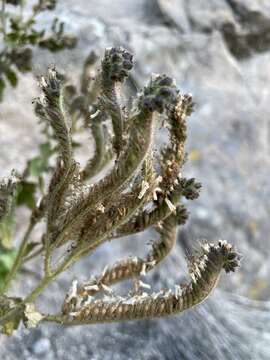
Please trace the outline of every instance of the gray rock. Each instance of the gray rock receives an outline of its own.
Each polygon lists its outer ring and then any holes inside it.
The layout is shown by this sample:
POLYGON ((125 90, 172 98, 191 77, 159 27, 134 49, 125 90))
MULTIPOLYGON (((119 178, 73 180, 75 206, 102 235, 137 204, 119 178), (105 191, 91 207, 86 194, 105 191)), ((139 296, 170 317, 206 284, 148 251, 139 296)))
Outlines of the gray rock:
POLYGON ((33 344, 32 349, 33 353, 37 355, 39 355, 44 354, 49 352, 51 348, 51 345, 49 339, 45 338, 40 338, 33 344))

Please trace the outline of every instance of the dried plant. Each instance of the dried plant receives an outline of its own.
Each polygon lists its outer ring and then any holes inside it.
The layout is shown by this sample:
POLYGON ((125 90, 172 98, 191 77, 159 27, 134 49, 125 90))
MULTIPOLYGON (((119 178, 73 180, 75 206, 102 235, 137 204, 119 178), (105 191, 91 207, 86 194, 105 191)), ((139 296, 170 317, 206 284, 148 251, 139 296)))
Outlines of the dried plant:
POLYGON ((0 101, 2 101, 5 87, 6 87, 6 80, 13 87, 17 86, 18 79, 17 72, 25 73, 32 70, 32 51, 34 47, 38 47, 45 48, 53 52, 62 50, 66 48, 73 48, 76 44, 76 39, 73 35, 64 33, 64 23, 55 18, 51 25, 51 30, 49 34, 44 29, 38 30, 36 26, 40 21, 40 15, 43 15, 44 11, 53 11, 56 6, 56 0, 40 0, 33 7, 30 16, 24 10, 27 4, 26 0, 1 0, 1 23, 0 32, 2 40, 2 45, 0 51, 0 101))
POLYGON ((6 220, 14 207, 23 203, 32 209, 29 225, 10 269, 5 275, 1 284, 0 311, 0 323, 3 334, 11 334, 22 320, 26 327, 36 326, 39 322, 52 321, 67 325, 99 323, 158 317, 179 313, 204 301, 216 286, 222 269, 228 272, 233 271, 239 266, 239 256, 232 246, 221 240, 216 244, 203 242, 195 255, 188 258, 188 266, 191 279, 188 284, 176 284, 174 288, 151 293, 150 286, 141 282, 141 277, 153 269, 170 253, 176 242, 177 226, 185 223, 188 217, 187 211, 181 202, 181 198, 192 200, 198 198, 201 185, 196 180, 182 177, 181 170, 186 159, 185 146, 187 127, 186 122, 193 109, 192 97, 188 94, 181 94, 173 80, 165 75, 153 75, 149 82, 132 101, 125 100, 122 86, 133 66, 133 55, 121 48, 107 48, 99 69, 96 65, 98 57, 92 52, 85 62, 79 90, 64 80, 52 66, 39 81, 42 95, 35 103, 35 110, 43 125, 47 141, 41 148, 40 156, 28 162, 24 174, 19 177, 14 173, 0 184, 0 219, 5 226, 9 224, 6 220), (56 277, 82 258, 91 254, 107 240, 114 241, 124 236, 141 232, 152 226, 158 235, 145 258, 130 257, 105 268, 101 275, 89 278, 86 282, 73 281, 71 287, 63 301, 59 315, 41 314, 34 305, 36 299, 56 277), (25 263, 39 256, 44 260, 44 275, 30 294, 23 299, 7 295, 12 280, 25 263), (95 151, 93 156, 82 169, 74 157, 75 143, 71 138, 81 119, 86 132, 90 128, 95 144, 95 151), (167 127, 169 136, 167 145, 154 150, 155 132, 159 123, 167 127), (133 291, 124 296, 118 296, 111 290, 111 286, 126 279, 134 279, 133 291), (30 236, 34 227, 43 217, 46 221, 46 229, 40 241, 30 242, 30 236), (94 182, 90 180, 114 161, 101 180, 94 182), (49 184, 45 190, 43 177, 48 169, 52 172, 49 184), (39 169, 37 182, 30 182, 28 176, 39 169), (57 152, 58 156, 53 167, 49 166, 49 158, 57 152), (43 195, 36 206, 35 191, 43 195))

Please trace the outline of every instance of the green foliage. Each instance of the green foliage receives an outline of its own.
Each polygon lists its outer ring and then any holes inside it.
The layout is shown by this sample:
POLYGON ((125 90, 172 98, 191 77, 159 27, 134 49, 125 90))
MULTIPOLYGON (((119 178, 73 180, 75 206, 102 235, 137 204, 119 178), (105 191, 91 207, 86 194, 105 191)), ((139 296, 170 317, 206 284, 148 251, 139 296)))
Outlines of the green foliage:
POLYGON ((17 205, 25 205, 30 209, 34 209, 36 205, 36 197, 38 190, 42 193, 44 189, 44 176, 48 173, 49 169, 49 160, 51 156, 56 152, 52 147, 50 140, 49 140, 39 146, 39 155, 38 155, 27 161, 26 167, 24 171, 24 176, 18 187, 17 196, 17 205))
POLYGON ((18 190, 17 201, 17 205, 24 205, 28 207, 30 209, 34 209, 36 202, 35 198, 36 188, 37 187, 35 183, 27 181, 22 181, 19 186, 18 190))
POLYGON ((7 276, 11 270, 14 263, 15 259, 17 255, 17 250, 16 250, 13 248, 5 248, 3 243, 1 241, 0 248, 0 292, 7 276))
POLYGON ((11 85, 12 87, 16 87, 18 81, 16 73, 10 68, 8 68, 7 70, 6 68, 5 75, 7 79, 11 85))
POLYGON ((52 24, 51 31, 51 35, 48 37, 44 37, 40 39, 39 44, 40 47, 45 48, 51 51, 52 52, 56 52, 65 49, 65 48, 70 49, 74 48, 76 45, 77 41, 76 37, 75 37, 71 35, 65 35, 64 32, 64 22, 60 22, 58 18, 55 18, 52 24))
POLYGON ((39 147, 39 155, 33 158, 27 162, 27 166, 26 171, 27 175, 37 178, 45 174, 49 169, 49 160, 51 156, 55 151, 52 148, 50 142, 42 143, 39 147))
POLYGON ((2 247, 6 249, 10 249, 12 247, 13 229, 15 220, 14 219, 14 211, 12 211, 12 212, 5 216, 5 217, 0 223, 0 243, 2 247))
POLYGON ((2 247, 0 249, 0 282, 1 284, 4 278, 5 278, 7 274, 11 269, 14 262, 15 258, 17 254, 17 251, 13 249, 6 249, 2 247))
POLYGON ((0 33, 2 36, 4 46, 0 53, 0 101, 2 101, 5 87, 7 81, 12 87, 16 87, 18 80, 18 76, 17 72, 25 73, 31 71, 32 67, 32 53, 35 47, 45 48, 50 51, 60 51, 64 49, 72 49, 77 43, 76 37, 70 34, 65 34, 64 29, 64 23, 60 22, 58 18, 54 18, 51 28, 48 33, 45 29, 37 30, 37 26, 39 21, 39 17, 42 16, 42 12, 55 9, 56 4, 56 0, 41 0, 33 7, 31 16, 26 16, 23 11, 27 1, 17 0, 1 0, 2 4, 1 23, 0 33), (6 4, 14 6, 7 7, 6 4))

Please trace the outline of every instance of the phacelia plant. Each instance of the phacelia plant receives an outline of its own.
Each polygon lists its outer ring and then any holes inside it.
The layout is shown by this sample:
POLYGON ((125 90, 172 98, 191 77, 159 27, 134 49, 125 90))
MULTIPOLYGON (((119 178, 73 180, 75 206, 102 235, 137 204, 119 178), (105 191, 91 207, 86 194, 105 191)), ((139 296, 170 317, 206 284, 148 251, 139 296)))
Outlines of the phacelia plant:
MULTIPOLYGON (((149 82, 132 101, 125 101, 122 86, 133 66, 133 57, 128 51, 121 48, 108 48, 105 52, 100 68, 96 67, 97 57, 92 52, 85 62, 79 90, 65 80, 52 66, 46 76, 40 78, 41 97, 35 101, 35 110, 43 125, 47 141, 42 147, 40 157, 28 161, 26 171, 20 176, 13 172, 10 178, 3 180, 0 187, 0 221, 5 229, 9 228, 11 214, 18 205, 24 203, 32 209, 28 227, 18 250, 14 250, 14 258, 9 270, 1 277, 0 316, 0 325, 3 333, 10 334, 22 321, 26 327, 36 326, 39 322, 50 321, 68 325, 99 323, 158 317, 180 313, 204 301, 216 286, 222 269, 229 273, 239 266, 239 256, 231 245, 221 240, 214 244, 206 242, 200 245, 198 253, 188 259, 188 266, 191 279, 188 284, 176 284, 174 288, 153 292, 141 280, 141 276, 154 269, 170 253, 176 242, 177 226, 186 223, 188 214, 180 198, 191 200, 198 198, 201 185, 194 179, 186 179, 180 173, 186 158, 185 147, 187 129, 186 120, 193 110, 192 95, 181 93, 172 79, 165 75, 153 75, 149 82), (91 254, 107 240, 113 241, 125 236, 143 231, 152 226, 158 235, 145 258, 133 256, 106 267, 101 274, 85 282, 74 280, 57 314, 44 314, 35 309, 35 300, 57 276, 82 258, 91 254), (24 298, 8 296, 11 282, 24 263, 38 257, 44 260, 44 275, 29 295, 24 298), (75 159, 76 144, 72 137, 81 118, 86 132, 90 129, 95 145, 95 153, 83 168, 75 159), (159 122, 168 128, 169 137, 167 144, 160 149, 156 145, 154 154, 155 133, 159 122), (111 290, 111 286, 127 279, 134 279, 133 291, 124 296, 118 296, 111 290), (32 230, 43 218, 47 224, 40 241, 31 241, 32 230), (29 176, 39 168, 37 183, 30 182, 29 176), (51 172, 49 184, 45 187, 43 177, 46 171, 51 172), (48 164, 54 154, 58 154, 53 167, 48 164), (93 177, 101 172, 103 176, 100 181, 93 181, 93 177), (39 190, 41 198, 37 203, 35 196, 39 190), (111 166, 106 172, 102 171, 106 164, 111 166)), ((2 236, 2 250, 8 241, 2 236)))

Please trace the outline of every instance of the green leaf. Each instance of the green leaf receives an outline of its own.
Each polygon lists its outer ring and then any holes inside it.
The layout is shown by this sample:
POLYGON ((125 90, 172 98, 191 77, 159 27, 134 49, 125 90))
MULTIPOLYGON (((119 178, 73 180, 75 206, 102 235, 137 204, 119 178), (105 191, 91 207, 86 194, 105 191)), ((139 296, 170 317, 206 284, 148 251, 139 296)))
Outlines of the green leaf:
POLYGON ((17 205, 25 205, 29 208, 32 209, 34 208, 36 203, 35 198, 35 194, 37 185, 35 183, 24 181, 22 181, 19 186, 18 188, 17 201, 17 205))
MULTIPOLYGON (((1 318, 3 316, 11 310, 17 305, 18 305, 22 302, 22 298, 9 297, 2 295, 4 296, 0 296, 0 314, 1 318)), ((7 323, 2 326, 0 326, 0 333, 4 334, 9 336, 12 335, 13 331, 17 329, 22 319, 23 314, 21 311, 16 314, 14 318, 7 323)))
POLYGON ((11 213, 4 217, 0 224, 0 244, 3 248, 7 249, 11 249, 12 245, 13 232, 14 220, 14 214, 12 211, 11 213))
POLYGON ((20 30, 19 18, 12 17, 11 19, 10 17, 10 27, 13 31, 17 32, 21 31, 20 30))
POLYGON ((19 33, 15 32, 10 32, 12 33, 8 33, 6 36, 6 40, 8 45, 12 45, 11 46, 15 44, 19 41, 20 37, 19 33))
POLYGON ((41 144, 39 148, 40 148, 41 153, 44 158, 48 159, 51 155, 53 152, 53 150, 51 148, 51 144, 49 142, 41 144))
POLYGON ((7 275, 11 269, 16 257, 17 251, 13 249, 7 250, 9 249, 0 248, 0 289, 7 275))
POLYGON ((38 156, 28 161, 28 165, 29 175, 32 176, 36 177, 40 176, 41 173, 46 171, 47 167, 47 165, 43 158, 40 156, 38 156))
POLYGON ((10 336, 12 335, 14 330, 18 330, 17 329, 19 326, 21 320, 21 316, 19 316, 17 317, 11 321, 8 322, 3 325, 0 331, 0 333, 4 334, 5 335, 10 336))
POLYGON ((30 176, 38 177, 43 173, 48 171, 49 159, 53 151, 52 151, 50 143, 45 143, 40 145, 40 155, 28 161, 27 166, 28 172, 30 176))
POLYGON ((72 146, 74 149, 77 148, 81 147, 83 145, 81 143, 74 141, 72 141, 72 146))
POLYGON ((5 281, 7 275, 10 271, 14 263, 17 253, 18 252, 14 249, 5 249, 2 247, 0 247, 0 291, 5 281))
POLYGON ((5 75, 8 80, 10 83, 12 87, 16 87, 18 80, 16 73, 10 68, 9 68, 5 70, 5 75))
POLYGON ((15 259, 17 252, 16 250, 12 249, 2 249, 4 248, 0 249, 0 274, 4 274, 6 275, 11 269, 15 259))
POLYGON ((3 94, 6 84, 5 86, 5 82, 2 77, 1 79, 0 77, 0 103, 3 99, 3 94))
POLYGON ((7 3, 13 5, 13 6, 17 6, 21 4, 22 2, 22 0, 6 0, 7 3))

